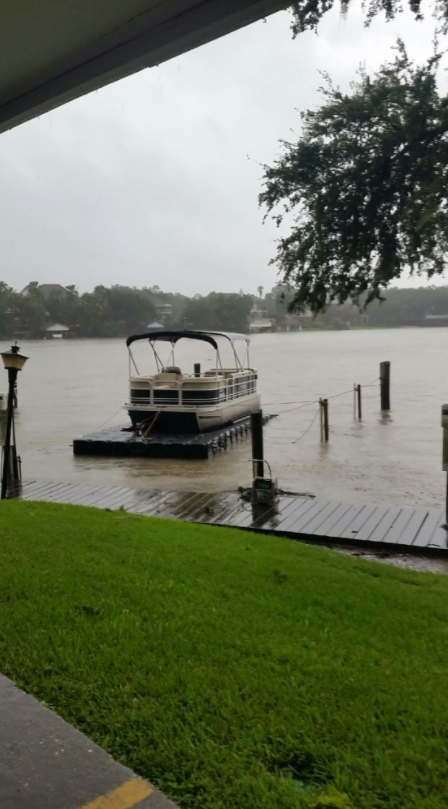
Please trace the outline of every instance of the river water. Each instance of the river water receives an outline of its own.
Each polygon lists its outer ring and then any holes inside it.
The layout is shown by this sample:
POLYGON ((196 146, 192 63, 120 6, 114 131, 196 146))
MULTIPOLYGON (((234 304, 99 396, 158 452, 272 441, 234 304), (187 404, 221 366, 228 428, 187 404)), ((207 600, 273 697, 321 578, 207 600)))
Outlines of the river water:
MULTIPOLYGON (((258 368, 263 411, 280 414, 265 427, 265 456, 283 489, 311 493, 330 500, 429 507, 444 506, 445 475, 441 470, 442 433, 440 423, 441 405, 448 400, 448 379, 446 373, 448 328, 285 333, 254 335, 251 345, 251 363, 258 368), (391 360, 391 416, 379 413, 378 363, 391 360), (320 444, 317 404, 299 404, 322 396, 331 397, 329 404, 330 444, 320 444), (353 383, 372 384, 363 390, 363 422, 353 419, 353 383)), ((73 439, 102 427, 128 423, 127 412, 119 409, 127 399, 128 370, 127 351, 123 340, 52 341, 22 341, 22 351, 30 358, 19 378, 19 407, 16 418, 19 451, 22 457, 24 478, 127 486, 143 489, 151 488, 214 491, 234 489, 250 482, 250 439, 205 461, 73 457, 71 446, 73 439)), ((205 354, 198 358, 195 344, 186 344, 178 362, 188 372, 197 359, 211 363, 211 349, 200 347, 205 354)))

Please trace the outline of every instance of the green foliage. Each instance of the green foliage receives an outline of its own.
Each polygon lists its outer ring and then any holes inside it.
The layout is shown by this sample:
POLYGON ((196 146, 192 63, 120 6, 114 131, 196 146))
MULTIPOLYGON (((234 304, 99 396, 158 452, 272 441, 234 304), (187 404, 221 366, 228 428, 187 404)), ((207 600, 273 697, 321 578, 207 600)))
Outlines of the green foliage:
POLYGON ((355 809, 347 794, 340 793, 331 786, 326 794, 318 796, 315 801, 311 804, 310 809, 355 809))
POLYGON ((416 289, 391 289, 387 291, 384 302, 373 302, 367 313, 367 325, 381 327, 386 326, 448 326, 448 319, 433 320, 424 318, 428 315, 448 315, 448 287, 436 287, 435 286, 416 289))
POLYGON ((274 318, 278 324, 285 318, 289 307, 293 299, 294 295, 292 291, 288 285, 277 283, 265 296, 262 302, 263 308, 265 308, 269 317, 274 318))
POLYGON ((143 288, 141 291, 142 295, 149 295, 147 294, 153 292, 166 303, 171 305, 172 309, 172 314, 170 320, 170 326, 183 328, 183 316, 185 304, 188 300, 188 297, 179 293, 172 293, 164 292, 158 287, 151 288, 143 288))
MULTIPOLYGON (((366 312, 348 303, 338 306, 329 306, 325 312, 318 316, 315 320, 303 321, 305 327, 319 326, 332 329, 346 328, 347 322, 352 326, 367 326, 377 328, 400 327, 448 327, 448 297, 448 287, 440 287, 430 286, 426 287, 402 289, 394 288, 387 290, 384 302, 373 301, 366 312), (444 315, 439 319, 430 317, 444 315)), ((365 302, 361 299, 361 305, 365 302)))
POLYGON ((3 338, 8 337, 10 332, 10 324, 12 320, 12 311, 14 296, 14 290, 3 282, 0 282, 0 337, 3 338))
POLYGON ((79 294, 73 284, 67 288, 69 295, 53 291, 45 299, 36 281, 28 286, 28 295, 19 294, 0 281, 0 337, 12 339, 16 337, 42 337, 49 323, 60 323, 70 328, 72 337, 118 337, 145 330, 149 323, 161 319, 151 298, 155 293, 160 301, 171 305, 171 315, 163 319, 166 326, 173 328, 204 328, 213 330, 246 331, 252 303, 251 295, 218 293, 214 292, 205 297, 198 296, 190 299, 178 293, 164 293, 157 287, 139 289, 118 285, 108 288, 102 285, 98 286, 90 293, 79 294))
MULTIPOLYGON (((309 29, 316 30, 322 18, 335 4, 335 0, 295 0, 290 7, 293 15, 292 30, 295 36, 309 29)), ((377 15, 383 13, 388 21, 392 20, 403 11, 403 3, 399 0, 364 0, 362 6, 366 15, 366 25, 377 15)), ((407 4, 417 20, 423 19, 424 12, 430 11, 441 22, 443 30, 446 30, 448 15, 448 3, 444 0, 436 0, 431 2, 420 0, 407 0, 407 4)), ((342 14, 346 14, 353 0, 340 0, 340 6, 342 14)))
MULTIPOLYGON (((18 294, 4 283, 0 281, 0 339, 42 336, 49 321, 70 325, 72 337, 120 337, 144 329, 157 315, 145 289, 137 290, 124 287, 97 287, 93 293, 78 294, 73 286, 70 297, 61 297, 53 293, 44 302, 38 295, 24 296, 18 294)), ((362 310, 366 295, 360 298, 360 308, 348 302, 338 306, 330 306, 315 319, 307 318, 301 320, 302 328, 324 328, 337 329, 346 328, 348 323, 352 326, 388 327, 403 326, 448 326, 448 319, 427 319, 426 315, 448 315, 448 287, 428 287, 401 289, 388 289, 383 302, 373 301, 366 314, 362 310)), ((190 299, 176 293, 163 293, 159 291, 157 296, 173 306, 172 316, 165 325, 175 328, 205 328, 247 332, 248 318, 253 299, 249 296, 213 293, 209 296, 190 299)), ((284 284, 277 284, 263 298, 255 300, 280 329, 294 298, 294 290, 284 284)))
POLYGON ((12 338, 16 332, 25 324, 26 329, 31 335, 38 334, 45 323, 46 319, 45 305, 37 288, 38 286, 37 282, 32 282, 29 286, 29 294, 25 296, 17 293, 10 287, 0 281, 0 336, 3 338, 12 338))
POLYGON ((330 301, 358 301, 364 292, 366 303, 381 297, 381 292, 407 268, 430 277, 443 271, 448 247, 448 97, 439 95, 435 81, 439 56, 432 57, 425 65, 416 67, 410 62, 403 45, 399 42, 395 61, 382 67, 373 79, 361 70, 349 94, 342 94, 328 79, 322 91, 325 100, 320 109, 303 113, 303 132, 297 143, 283 142, 283 153, 273 167, 265 167, 265 187, 259 198, 279 224, 292 218, 291 233, 279 241, 276 261, 285 281, 296 290, 290 306, 298 311, 308 306, 313 312, 322 311, 330 301))
POLYGON ((155 307, 138 289, 116 285, 110 288, 103 286, 96 287, 93 293, 86 293, 78 299, 76 308, 82 334, 86 336, 118 336, 145 329, 149 322, 155 318, 155 307))
POLYGON ((98 336, 117 336, 128 333, 135 328, 145 328, 149 319, 153 319, 155 315, 154 305, 139 291, 128 287, 115 286, 109 289, 102 286, 97 287, 93 293, 78 294, 74 285, 67 287, 69 295, 52 291, 49 296, 44 297, 36 281, 28 285, 26 295, 20 294, 0 282, 0 336, 11 339, 15 336, 42 337, 47 326, 52 323, 62 323, 70 328, 73 336, 91 337, 98 336))
POLYGON ((327 550, 268 536, 72 506, 6 500, 0 507, 0 656, 2 672, 42 700, 121 761, 164 790, 185 809, 309 809, 309 805, 325 809, 371 809, 445 809, 448 803, 447 735, 448 605, 447 578, 351 559, 327 550), (280 585, 272 570, 288 573, 280 585))
POLYGON ((252 305, 252 299, 250 295, 213 292, 204 297, 197 296, 187 301, 183 313, 185 328, 210 329, 225 330, 239 332, 246 332, 248 319, 252 305))

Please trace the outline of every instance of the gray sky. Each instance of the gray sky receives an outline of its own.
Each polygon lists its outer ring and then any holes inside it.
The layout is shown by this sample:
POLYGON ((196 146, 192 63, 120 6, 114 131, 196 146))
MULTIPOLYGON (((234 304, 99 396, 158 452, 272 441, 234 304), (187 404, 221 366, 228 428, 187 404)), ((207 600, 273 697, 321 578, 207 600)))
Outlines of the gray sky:
POLYGON ((423 59, 431 53, 434 21, 417 24, 408 13, 392 24, 377 20, 366 30, 357 0, 344 21, 337 10, 328 14, 317 35, 308 32, 293 41, 289 30, 290 14, 283 12, 167 63, 116 83, 0 136, 0 278, 20 290, 28 281, 75 283, 82 292, 99 284, 158 285, 165 290, 205 294, 212 290, 254 292, 260 284, 269 290, 277 280, 276 269, 267 265, 275 252, 276 228, 264 223, 257 201, 263 171, 258 163, 271 163, 279 151, 279 138, 291 139, 299 130, 299 111, 318 103, 319 71, 328 71, 344 90, 362 61, 370 72, 392 56, 391 49, 398 35, 404 40, 412 57, 423 59))

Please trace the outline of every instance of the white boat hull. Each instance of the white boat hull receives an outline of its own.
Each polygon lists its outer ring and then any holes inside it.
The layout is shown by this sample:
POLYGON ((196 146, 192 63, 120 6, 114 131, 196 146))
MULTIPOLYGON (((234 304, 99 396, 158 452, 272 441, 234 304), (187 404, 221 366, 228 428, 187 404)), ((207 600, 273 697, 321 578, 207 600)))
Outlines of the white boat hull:
POLYGON ((183 432, 201 433, 217 429, 255 411, 260 410, 260 397, 258 392, 250 395, 238 398, 232 401, 227 401, 217 405, 195 407, 181 406, 160 406, 156 407, 149 405, 125 405, 134 426, 143 424, 143 429, 147 428, 153 421, 153 430, 158 431, 178 433, 183 432))

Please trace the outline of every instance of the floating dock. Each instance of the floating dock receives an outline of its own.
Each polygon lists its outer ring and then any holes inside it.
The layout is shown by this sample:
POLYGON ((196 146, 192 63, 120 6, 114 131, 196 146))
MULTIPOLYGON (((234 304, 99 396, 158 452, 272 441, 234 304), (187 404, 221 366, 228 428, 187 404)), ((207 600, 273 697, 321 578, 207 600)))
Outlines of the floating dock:
POLYGON ((24 499, 90 506, 111 510, 123 509, 134 514, 244 529, 266 534, 285 536, 294 539, 327 546, 355 546, 385 551, 444 555, 448 554, 446 522, 444 510, 435 510, 338 503, 305 496, 281 495, 274 506, 254 506, 243 500, 238 492, 208 493, 164 491, 139 491, 131 488, 91 486, 72 483, 49 483, 36 481, 23 484, 20 496, 24 499))
MULTIPOLYGON (((113 458, 126 457, 178 458, 194 460, 206 459, 215 454, 231 447, 236 443, 244 439, 251 431, 250 416, 245 416, 220 429, 204 433, 190 434, 168 434, 153 432, 146 438, 139 435, 131 428, 127 426, 110 427, 74 440, 73 445, 73 451, 75 455, 83 455, 108 457, 113 458)), ((276 416, 266 414, 263 418, 264 424, 276 416)))

